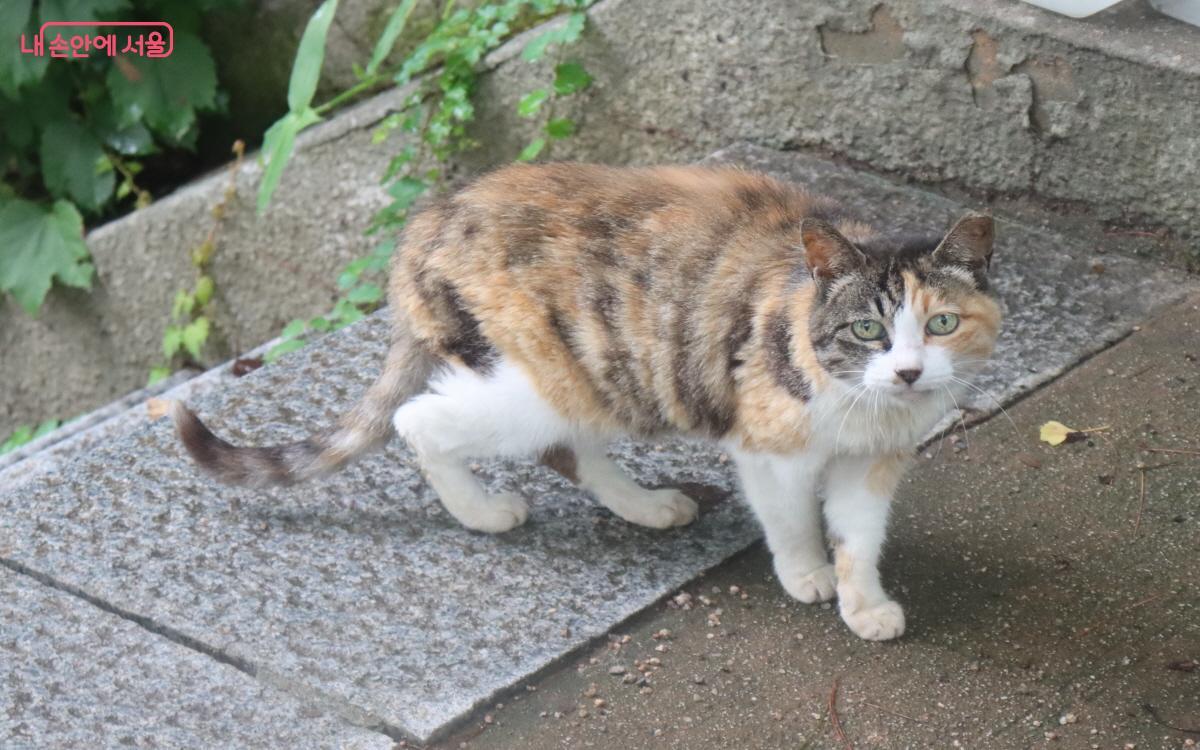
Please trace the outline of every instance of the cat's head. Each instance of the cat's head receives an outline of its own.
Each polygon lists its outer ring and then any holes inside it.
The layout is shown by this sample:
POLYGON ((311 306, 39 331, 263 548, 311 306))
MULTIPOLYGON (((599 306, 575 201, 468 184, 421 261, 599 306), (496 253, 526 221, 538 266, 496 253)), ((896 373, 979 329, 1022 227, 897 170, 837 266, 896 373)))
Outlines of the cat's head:
POLYGON ((845 385, 862 385, 903 400, 917 399, 949 389, 957 391, 963 377, 977 371, 991 354, 1000 328, 1001 310, 990 289, 987 276, 992 254, 994 229, 991 217, 973 213, 959 220, 943 238, 873 238, 854 244, 825 220, 805 219, 800 227, 808 267, 817 288, 809 318, 809 334, 814 353, 825 371, 845 385))

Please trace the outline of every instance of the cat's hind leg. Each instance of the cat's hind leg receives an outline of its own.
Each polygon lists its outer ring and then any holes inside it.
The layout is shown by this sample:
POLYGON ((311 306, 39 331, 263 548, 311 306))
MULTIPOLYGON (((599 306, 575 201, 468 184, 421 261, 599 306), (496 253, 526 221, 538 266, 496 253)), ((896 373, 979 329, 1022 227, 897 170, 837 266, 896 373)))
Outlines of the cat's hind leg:
POLYGON ((593 494, 599 502, 623 519, 635 524, 660 529, 689 524, 696 518, 698 511, 697 503, 678 489, 647 489, 640 486, 621 469, 607 454, 602 442, 583 438, 572 443, 571 448, 575 459, 574 470, 575 478, 579 485, 593 494))
POLYGON ((514 365, 503 360, 486 376, 464 367, 452 367, 432 378, 429 392, 414 398, 397 410, 393 420, 398 433, 406 439, 415 452, 425 474, 447 511, 469 529, 498 534, 525 523, 528 512, 527 500, 514 493, 489 495, 468 467, 470 459, 498 456, 511 457, 535 455, 554 444, 568 440, 571 432, 569 424, 538 396, 524 374, 514 365))

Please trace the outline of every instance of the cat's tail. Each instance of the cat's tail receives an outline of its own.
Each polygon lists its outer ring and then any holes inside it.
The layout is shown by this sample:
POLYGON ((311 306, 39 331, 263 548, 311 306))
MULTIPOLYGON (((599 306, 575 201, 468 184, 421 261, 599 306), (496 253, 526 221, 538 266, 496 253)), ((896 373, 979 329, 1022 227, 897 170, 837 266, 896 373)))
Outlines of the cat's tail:
POLYGON ((180 438, 187 451, 201 468, 226 483, 245 486, 263 486, 292 483, 337 470, 354 458, 383 444, 393 433, 392 417, 396 409, 423 389, 435 364, 435 359, 398 320, 394 330, 391 344, 383 371, 361 400, 331 428, 294 443, 262 447, 237 447, 216 435, 179 400, 172 404, 171 415, 180 438))

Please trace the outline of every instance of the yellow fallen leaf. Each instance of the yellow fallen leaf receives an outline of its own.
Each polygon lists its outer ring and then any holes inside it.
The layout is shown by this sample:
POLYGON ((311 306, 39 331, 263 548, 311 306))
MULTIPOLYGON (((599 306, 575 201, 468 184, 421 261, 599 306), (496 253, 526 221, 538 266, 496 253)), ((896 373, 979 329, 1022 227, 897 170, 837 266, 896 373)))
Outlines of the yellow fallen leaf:
POLYGON ((1060 445, 1066 441, 1070 435, 1076 431, 1057 421, 1052 420, 1042 425, 1040 429, 1040 440, 1054 446, 1060 445))
POLYGON ((156 398, 151 398, 146 401, 147 412, 150 419, 155 420, 167 414, 170 407, 170 401, 166 399, 156 398))

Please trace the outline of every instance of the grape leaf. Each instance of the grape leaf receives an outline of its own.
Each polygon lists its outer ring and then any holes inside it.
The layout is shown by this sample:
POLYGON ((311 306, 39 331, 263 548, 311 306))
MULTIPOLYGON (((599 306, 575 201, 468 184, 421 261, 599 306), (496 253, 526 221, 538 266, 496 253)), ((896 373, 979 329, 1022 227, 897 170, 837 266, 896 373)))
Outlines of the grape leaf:
POLYGON ((115 184, 115 176, 99 142, 87 129, 72 120, 62 120, 51 124, 43 130, 40 151, 43 178, 48 190, 56 197, 69 197, 82 208, 93 211, 98 210, 112 195, 115 184))
POLYGON ((212 109, 216 104, 217 82, 215 64, 206 46, 195 35, 180 31, 175 36, 175 46, 171 56, 164 58, 143 58, 128 56, 120 58, 123 64, 111 66, 106 79, 119 119, 135 121, 141 119, 158 134, 175 143, 185 142, 196 117, 196 110, 212 109))
POLYGON ((70 202, 58 200, 49 208, 24 200, 12 200, 0 203, 0 291, 8 291, 30 315, 35 315, 54 279, 73 287, 90 288, 94 268, 89 261, 88 251, 83 239, 83 221, 78 211, 70 202))
POLYGON ((21 52, 20 38, 24 33, 26 49, 33 49, 33 39, 37 32, 37 27, 32 21, 31 0, 3 0, 0 4, 0 29, 4 30, 0 47, 0 92, 12 98, 17 98, 17 90, 26 84, 41 80, 46 71, 49 60, 48 53, 40 57, 21 52))

